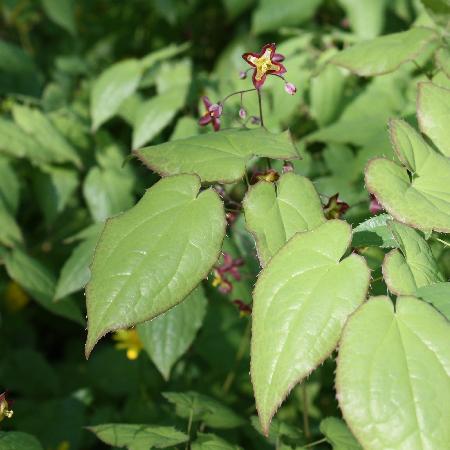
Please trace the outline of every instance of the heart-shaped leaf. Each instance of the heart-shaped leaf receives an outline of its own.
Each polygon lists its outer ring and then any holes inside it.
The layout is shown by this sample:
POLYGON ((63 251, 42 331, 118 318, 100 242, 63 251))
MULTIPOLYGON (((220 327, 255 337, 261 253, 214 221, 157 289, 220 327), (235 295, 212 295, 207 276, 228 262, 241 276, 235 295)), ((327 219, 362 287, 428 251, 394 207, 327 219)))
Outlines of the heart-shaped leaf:
POLYGON ((188 436, 172 427, 166 426, 127 424, 103 424, 87 428, 91 431, 102 441, 115 447, 125 447, 130 450, 147 450, 151 448, 165 448, 175 446, 188 440, 188 436))
POLYGON ((421 27, 417 27, 403 32, 386 35, 368 41, 364 41, 353 46, 339 53, 330 60, 330 62, 339 66, 346 68, 352 72, 362 76, 370 76, 379 75, 391 72, 395 70, 405 62, 413 60, 433 41, 437 41, 439 37, 437 33, 431 29, 421 27))
POLYGON ((388 214, 379 214, 361 223, 355 228, 353 230, 352 247, 365 247, 372 246, 384 248, 390 248, 397 247, 397 243, 393 238, 392 233, 387 224, 393 218, 388 214))
POLYGON ((447 448, 450 441, 450 349, 450 326, 447 320, 426 303, 412 297, 398 297, 395 310, 391 301, 386 297, 375 297, 364 304, 347 322, 340 345, 336 382, 338 399, 344 418, 365 450, 403 450, 407 449, 426 450, 447 448))
POLYGON ((331 219, 312 231, 297 234, 274 256, 258 278, 254 293, 253 317, 251 351, 251 373, 257 407, 263 430, 267 435, 271 419, 289 391, 323 361, 335 348, 347 317, 364 301, 369 283, 369 271, 363 257, 354 254, 340 261, 351 240, 351 228, 346 222, 331 219))
POLYGON ((443 71, 448 78, 450 78, 450 52, 447 48, 442 48, 437 51, 435 55, 436 61, 437 66, 443 71))
POLYGON ((195 175, 181 175, 163 179, 151 187, 137 204, 127 212, 108 220, 98 243, 91 269, 92 277, 86 288, 88 320, 88 335, 85 354, 89 355, 96 342, 109 331, 129 327, 153 318, 181 302, 199 283, 207 274, 218 258, 225 232, 225 222, 223 205, 218 195, 211 188, 200 193, 200 180, 195 175))
POLYGON ((398 295, 415 295, 418 288, 439 282, 444 281, 444 279, 438 268, 430 247, 423 237, 414 229, 394 221, 389 221, 388 225, 398 245, 399 249, 394 249, 386 255, 383 264, 383 277, 390 291, 398 295))
POLYGON ((145 349, 156 366, 165 379, 169 379, 171 368, 180 357, 184 354, 191 344, 194 339, 197 332, 201 326, 206 312, 207 300, 201 285, 200 285, 181 303, 160 316, 142 324, 138 325, 137 329, 141 340, 145 349))
POLYGON ((385 158, 377 158, 370 161, 366 167, 365 178, 367 188, 393 217, 399 221, 416 228, 446 232, 450 232, 450 169, 450 160, 435 152, 414 129, 405 122, 400 120, 390 120, 390 127, 391 140, 398 157, 406 169, 398 164, 385 158))
POLYGON ((449 127, 450 115, 450 90, 428 82, 426 83, 419 83, 419 88, 417 102, 417 114, 420 130, 430 138, 436 146, 445 156, 450 157, 450 131, 449 127))
POLYGON ((252 156, 259 156, 285 160, 298 159, 299 155, 294 145, 289 131, 279 134, 273 134, 262 128, 255 129, 233 129, 186 138, 136 150, 135 153, 148 167, 161 175, 171 175, 183 173, 197 174, 203 182, 212 182, 219 181, 225 183, 230 183, 240 179, 244 176, 246 164, 252 156))
POLYGON ((312 183, 308 178, 292 173, 283 174, 277 184, 261 181, 249 189, 243 203, 246 223, 247 227, 254 237, 256 242, 258 256, 262 266, 266 265, 269 260, 296 232, 307 231, 317 227, 326 221, 319 196, 312 183))
POLYGON ((422 299, 431 304, 439 311, 450 321, 450 282, 440 282, 429 285, 423 286, 417 289, 416 296, 422 299))

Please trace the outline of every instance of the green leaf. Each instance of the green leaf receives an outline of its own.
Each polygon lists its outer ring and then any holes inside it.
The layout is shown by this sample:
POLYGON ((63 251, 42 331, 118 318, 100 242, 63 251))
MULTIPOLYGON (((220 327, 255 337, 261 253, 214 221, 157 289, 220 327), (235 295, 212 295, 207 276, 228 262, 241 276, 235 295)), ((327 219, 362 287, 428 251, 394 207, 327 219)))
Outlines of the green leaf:
POLYGON ((332 446, 333 450, 362 450, 362 448, 359 444, 354 437, 351 432, 343 421, 335 417, 327 417, 320 422, 320 431, 324 434, 328 441, 332 446))
POLYGON ((220 428, 225 429, 238 427, 244 423, 244 420, 229 408, 213 398, 193 391, 186 392, 165 392, 162 394, 168 401, 176 406, 176 414, 180 417, 188 419, 192 415, 193 421, 201 421, 207 426, 214 428, 220 428))
POLYGON ((22 233, 15 219, 0 197, 0 244, 4 245, 8 247, 14 247, 15 245, 23 242, 23 238, 22 233))
POLYGON ((136 118, 134 124, 132 148, 137 149, 150 141, 164 129, 173 119, 178 111, 184 104, 185 96, 178 90, 173 90, 154 97, 141 105, 136 112, 136 118))
POLYGON ((141 340, 145 349, 156 366, 165 379, 169 380, 171 368, 175 363, 187 350, 193 341, 198 331, 202 324, 206 311, 207 301, 202 287, 200 284, 183 302, 153 320, 138 325, 137 329, 141 340))
POLYGON ((425 285, 417 289, 416 293, 417 297, 422 299, 431 304, 445 316, 450 321, 450 282, 440 282, 429 285, 425 285))
POLYGON ((90 213, 95 221, 102 222, 106 219, 131 207, 134 203, 134 197, 133 193, 134 185, 134 179, 119 169, 104 169, 97 167, 93 167, 88 173, 83 184, 83 194, 88 206, 90 213))
POLYGON ((316 76, 311 79, 310 103, 311 110, 311 114, 317 121, 321 127, 333 122, 341 112, 341 102, 344 92, 346 77, 341 69, 327 63, 316 76))
POLYGON ((419 83, 417 103, 417 114, 420 130, 430 138, 436 146, 445 156, 450 157, 450 131, 448 127, 450 112, 450 90, 436 86, 432 83, 419 83))
POLYGON ((426 9, 428 13, 438 25, 440 25, 445 28, 448 24, 450 16, 450 4, 449 0, 421 0, 426 9))
POLYGON ((339 53, 330 60, 330 62, 339 66, 343 67, 360 76, 370 76, 379 75, 391 72, 407 61, 411 61, 421 54, 428 45, 439 38, 437 33, 431 29, 416 27, 404 32, 396 33, 378 37, 372 40, 359 43, 339 53))
POLYGON ((19 205, 20 195, 20 182, 19 178, 16 174, 11 160, 5 157, 0 154, 0 203, 3 203, 10 213, 16 213, 19 205))
POLYGON ((171 58, 177 55, 186 51, 190 46, 190 42, 186 42, 180 45, 174 44, 170 45, 161 49, 151 52, 141 59, 141 64, 144 69, 152 69, 154 65, 158 63, 163 60, 171 58))
POLYGON ((92 426, 87 429, 94 433, 102 442, 117 447, 125 447, 131 450, 147 450, 151 448, 163 448, 172 447, 187 441, 189 437, 185 434, 175 429, 174 427, 166 426, 127 424, 101 424, 103 425, 92 426))
POLYGON ((17 93, 25 95, 39 96, 42 84, 42 77, 38 69, 31 57, 19 47, 13 44, 4 41, 0 39, 0 94, 8 94, 17 93))
POLYGON ((450 50, 449 50, 445 48, 440 48, 436 53, 435 55, 436 61, 437 66, 443 71, 448 78, 450 78, 450 50))
POLYGON ((252 33, 259 34, 270 31, 278 31, 280 27, 295 26, 307 21, 313 17, 322 0, 303 0, 301 4, 287 0, 261 0, 259 6, 255 11, 252 18, 252 33))
POLYGON ((356 35, 362 39, 369 39, 374 38, 382 32, 385 20, 385 11, 388 5, 388 0, 373 0, 369 2, 362 2, 359 0, 339 0, 339 2, 345 10, 352 29, 353 29, 356 35))
POLYGON ((74 0, 42 0, 42 2, 45 12, 52 21, 63 28, 71 34, 74 35, 76 32, 75 18, 74 7, 74 0))
POLYGON ((385 248, 392 248, 397 247, 397 243, 394 239, 391 231, 387 225, 388 221, 392 220, 392 217, 388 214, 380 214, 369 219, 363 222, 353 229, 352 247, 364 247, 371 246, 385 248))
POLYGON ((246 223, 247 227, 254 237, 256 242, 258 256, 262 266, 266 265, 270 259, 295 233, 313 229, 325 222, 322 205, 319 196, 312 183, 308 178, 293 173, 289 173, 281 176, 277 184, 264 181, 260 181, 249 189, 243 203, 246 223))
POLYGON ((29 434, 21 432, 15 431, 11 431, 7 432, 3 431, 0 431, 0 446, 2 450, 43 450, 43 448, 37 439, 33 436, 29 434))
POLYGON ((0 152, 12 157, 19 158, 29 157, 32 161, 36 160, 39 161, 46 160, 45 155, 43 156, 40 146, 35 140, 24 132, 12 121, 0 117, 0 152))
POLYGON ((194 175, 181 175, 162 179, 150 188, 136 206, 119 216, 108 220, 98 243, 91 270, 92 276, 86 290, 88 318, 88 335, 85 354, 89 355, 96 342, 109 331, 128 327, 153 318, 181 302, 207 274, 218 258, 225 231, 224 207, 218 196, 211 188, 200 193, 200 180, 194 175))
POLYGON ((38 162, 44 160, 48 162, 62 163, 69 162, 74 163, 77 167, 81 167, 81 160, 75 149, 54 126, 47 116, 37 109, 22 105, 15 104, 12 111, 14 119, 21 129, 36 141, 39 145, 32 149, 33 153, 26 155, 34 162, 38 162), (34 155, 41 149, 45 152, 44 155, 34 155))
POLYGON ((435 152, 411 126, 400 120, 390 120, 390 127, 391 140, 398 157, 406 169, 394 162, 383 158, 377 158, 370 161, 366 168, 365 177, 367 189, 374 194, 383 207, 397 220, 414 227, 426 230, 433 230, 445 232, 450 232, 450 185, 448 181, 450 177, 450 160, 435 152), (409 175, 408 170, 411 174, 411 181, 409 175))
POLYGON ((276 444, 283 440, 283 436, 284 437, 294 440, 297 440, 301 439, 303 434, 301 430, 277 418, 274 418, 271 424, 269 433, 267 436, 261 427, 258 417, 252 416, 250 420, 252 425, 258 433, 264 435, 267 440, 272 444, 276 444))
POLYGON ((251 357, 251 373, 257 407, 263 430, 267 435, 271 419, 289 391, 320 364, 335 348, 347 317, 363 302, 368 288, 370 273, 362 256, 354 254, 340 261, 351 241, 351 228, 346 222, 331 219, 312 231, 296 234, 272 259, 259 276, 254 293, 251 357))
POLYGON ((195 441, 191 444, 191 450, 237 450, 241 448, 236 445, 230 444, 225 440, 213 434, 209 433, 197 433, 197 437, 195 441))
POLYGON ((84 325, 83 318, 79 306, 71 299, 66 299, 57 303, 53 302, 56 280, 52 272, 51 272, 37 260, 29 256, 19 249, 15 249, 3 258, 8 275, 15 281, 35 300, 43 307, 53 313, 84 325))
POLYGON ((57 283, 54 297, 55 301, 63 298, 84 288, 88 282, 90 277, 90 272, 89 267, 92 261, 96 245, 98 241, 98 235, 94 235, 81 243, 75 248, 69 257, 65 262, 61 270, 60 276, 57 283))
POLYGON ((65 208, 68 202, 72 197, 79 184, 77 171, 71 169, 47 166, 41 166, 40 171, 36 171, 33 175, 33 184, 38 203, 43 213, 47 225, 51 224, 55 219, 65 208))
POLYGON ((261 127, 256 129, 233 129, 186 138, 140 149, 135 152, 139 159, 151 169, 162 175, 171 175, 183 173, 192 173, 198 175, 202 182, 211 182, 218 181, 229 183, 239 180, 244 176, 246 164, 252 156, 262 156, 277 159, 291 160, 299 157, 288 131, 280 134, 272 134, 261 127))
POLYGON ((392 302, 386 297, 375 297, 363 305, 347 322, 340 345, 336 379, 337 395, 344 418, 363 448, 369 450, 402 450, 408 448, 420 450, 446 448, 450 440, 450 430, 448 426, 450 419, 450 349, 448 345, 450 338, 450 327, 447 320, 426 303, 411 297, 401 297, 397 299, 395 311, 392 302))
POLYGON ((397 222, 388 222, 388 226, 392 231, 394 238, 398 244, 399 249, 394 249, 386 255, 383 264, 383 276, 389 290, 397 295, 415 295, 417 288, 445 280, 440 272, 433 255, 429 246, 423 237, 416 230, 397 222))
POLYGON ((103 72, 93 84, 91 96, 91 104, 92 126, 95 131, 98 127, 111 118, 117 113, 122 102, 128 97, 134 93, 138 86, 143 72, 143 66, 137 59, 129 59, 112 65, 103 72))

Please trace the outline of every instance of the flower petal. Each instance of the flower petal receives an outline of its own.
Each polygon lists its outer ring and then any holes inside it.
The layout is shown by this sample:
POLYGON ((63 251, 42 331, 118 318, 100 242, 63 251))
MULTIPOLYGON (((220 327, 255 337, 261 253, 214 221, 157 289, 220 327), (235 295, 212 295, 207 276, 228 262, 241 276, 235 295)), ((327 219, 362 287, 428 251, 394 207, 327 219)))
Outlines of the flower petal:
POLYGON ((204 126, 205 126, 211 122, 213 120, 209 112, 208 112, 202 116, 198 121, 199 125, 204 126))

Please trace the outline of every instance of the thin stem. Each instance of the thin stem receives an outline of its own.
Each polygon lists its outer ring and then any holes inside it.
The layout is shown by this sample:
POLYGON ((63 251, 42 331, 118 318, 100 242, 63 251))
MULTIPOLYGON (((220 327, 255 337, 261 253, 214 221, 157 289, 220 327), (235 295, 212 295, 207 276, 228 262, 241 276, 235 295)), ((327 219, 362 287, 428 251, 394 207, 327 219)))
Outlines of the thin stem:
POLYGON ((328 440, 325 438, 321 438, 321 439, 308 444, 303 446, 303 448, 308 448, 313 447, 318 444, 326 442, 328 440))
POLYGON ((186 443, 186 445, 185 450, 187 450, 189 449, 190 439, 190 434, 192 426, 194 412, 196 399, 194 397, 194 400, 190 413, 189 417, 187 430, 188 440, 186 443))
POLYGON ((235 95, 236 95, 240 94, 241 96, 245 93, 250 92, 257 90, 258 89, 252 88, 254 89, 243 90, 234 92, 226 96, 221 102, 220 102, 223 106, 227 100, 231 97, 235 95))
POLYGON ((264 127, 263 113, 262 108, 262 102, 261 93, 259 89, 257 89, 258 99, 259 108, 260 116, 261 126, 264 127))
POLYGON ((239 363, 242 359, 244 357, 248 342, 248 338, 250 334, 251 326, 251 322, 252 321, 248 320, 246 328, 242 336, 236 356, 233 369, 229 372, 226 378, 222 387, 223 393, 227 393, 235 379, 237 367, 239 363))
POLYGON ((302 385, 303 401, 303 425, 305 437, 309 440, 311 437, 310 429, 309 425, 308 406, 308 396, 306 387, 306 383, 305 381, 302 385))

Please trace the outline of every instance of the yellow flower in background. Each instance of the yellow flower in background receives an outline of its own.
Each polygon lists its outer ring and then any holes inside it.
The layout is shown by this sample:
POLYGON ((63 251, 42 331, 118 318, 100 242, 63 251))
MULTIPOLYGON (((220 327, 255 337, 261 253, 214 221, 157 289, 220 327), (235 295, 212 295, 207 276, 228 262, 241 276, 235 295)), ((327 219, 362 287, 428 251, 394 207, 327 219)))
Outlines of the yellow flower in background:
POLYGON ((26 292, 22 289, 20 285, 13 281, 10 281, 5 290, 4 295, 5 304, 7 309, 12 312, 16 312, 22 309, 29 303, 30 299, 26 292))
POLYGON ((13 415, 13 411, 9 409, 9 405, 7 400, 6 397, 6 393, 2 393, 1 395, 0 393, 0 423, 5 417, 10 419, 13 415))
POLYGON ((56 448, 56 450, 70 450, 70 443, 67 441, 62 441, 56 448))
POLYGON ((113 339, 118 343, 114 346, 119 350, 126 350, 126 354, 128 359, 133 360, 137 359, 140 353, 143 348, 143 345, 135 329, 131 329, 127 330, 119 330, 113 334, 113 339))

